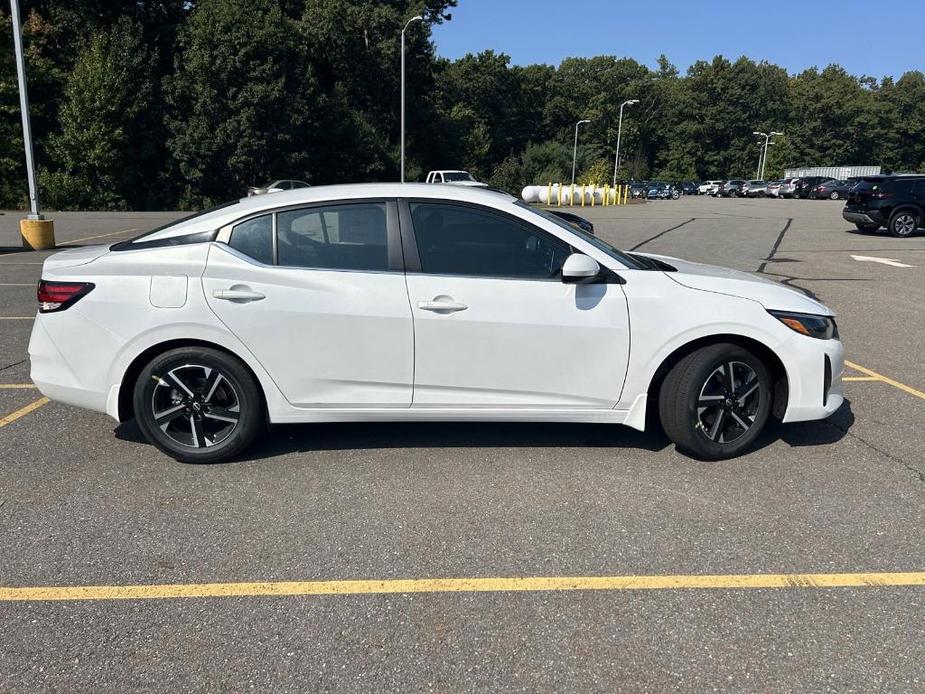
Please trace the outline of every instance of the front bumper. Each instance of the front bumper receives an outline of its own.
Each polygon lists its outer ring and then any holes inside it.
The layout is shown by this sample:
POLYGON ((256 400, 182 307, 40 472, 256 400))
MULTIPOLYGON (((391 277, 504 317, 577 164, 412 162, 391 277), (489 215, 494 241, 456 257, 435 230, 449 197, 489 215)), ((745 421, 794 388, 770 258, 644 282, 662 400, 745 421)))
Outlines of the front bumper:
POLYGON ((788 404, 783 419, 784 423, 817 420, 827 418, 841 407, 844 397, 842 378, 844 369, 844 347, 839 339, 819 340, 795 334, 791 339, 794 349, 785 350, 789 356, 785 364, 788 375, 788 404))

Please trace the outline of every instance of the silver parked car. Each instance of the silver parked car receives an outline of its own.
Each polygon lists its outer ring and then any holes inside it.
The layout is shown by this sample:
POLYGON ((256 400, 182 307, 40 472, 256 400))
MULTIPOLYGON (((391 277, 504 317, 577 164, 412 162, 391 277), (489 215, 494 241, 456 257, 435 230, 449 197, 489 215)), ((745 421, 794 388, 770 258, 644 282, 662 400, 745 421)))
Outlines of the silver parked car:
POLYGON ((262 186, 252 186, 248 188, 247 193, 248 197, 256 195, 310 187, 310 184, 303 181, 297 180, 284 179, 270 182, 262 186))
POLYGON ((766 197, 768 182, 763 180, 749 180, 741 187, 741 194, 745 197, 766 197))

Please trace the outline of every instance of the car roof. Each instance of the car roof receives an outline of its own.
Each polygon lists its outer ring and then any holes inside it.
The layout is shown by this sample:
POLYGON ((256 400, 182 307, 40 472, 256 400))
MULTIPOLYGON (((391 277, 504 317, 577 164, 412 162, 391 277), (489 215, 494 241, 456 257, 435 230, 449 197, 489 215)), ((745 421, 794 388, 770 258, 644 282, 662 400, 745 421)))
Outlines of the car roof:
POLYGON ((512 195, 493 189, 453 186, 438 186, 422 183, 366 183, 317 186, 248 197, 203 212, 148 233, 131 241, 152 241, 216 230, 239 219, 258 213, 284 207, 367 198, 423 198, 478 203, 496 207, 517 200, 512 195))

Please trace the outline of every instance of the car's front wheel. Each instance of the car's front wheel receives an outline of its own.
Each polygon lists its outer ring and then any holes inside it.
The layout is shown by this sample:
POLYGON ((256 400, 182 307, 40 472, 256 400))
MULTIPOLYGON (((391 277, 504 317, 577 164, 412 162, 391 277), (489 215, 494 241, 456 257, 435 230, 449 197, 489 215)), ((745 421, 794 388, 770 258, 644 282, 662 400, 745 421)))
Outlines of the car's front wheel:
POLYGON ((838 200, 840 199, 840 195, 838 191, 832 191, 832 193, 828 197, 832 200, 838 200))
POLYGON ((255 439, 265 425, 264 405, 259 386, 247 368, 236 358, 218 350, 202 347, 185 347, 170 350, 155 357, 142 370, 135 385, 133 396, 134 411, 140 429, 151 443, 166 454, 182 462, 213 463, 225 461, 244 451, 255 439))
POLYGON ((715 460, 730 458, 740 454, 751 446, 767 422, 772 407, 772 384, 769 370, 754 354, 735 344, 722 343, 704 347, 684 357, 669 372, 663 382, 659 394, 659 415, 664 430, 681 451, 700 459, 715 460))

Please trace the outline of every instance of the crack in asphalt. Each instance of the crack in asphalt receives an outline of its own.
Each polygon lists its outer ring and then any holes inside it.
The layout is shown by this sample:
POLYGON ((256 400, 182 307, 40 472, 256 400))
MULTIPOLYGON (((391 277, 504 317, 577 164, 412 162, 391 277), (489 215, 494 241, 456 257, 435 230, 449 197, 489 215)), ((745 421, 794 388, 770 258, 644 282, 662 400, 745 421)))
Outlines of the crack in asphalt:
POLYGON ((0 367, 0 371, 4 371, 13 367, 18 366, 24 363, 28 360, 28 356, 16 362, 0 367))
POLYGON ((917 478, 919 482, 925 483, 925 471, 920 470, 899 457, 894 455, 879 447, 857 434, 853 433, 846 427, 841 426, 830 419, 823 420, 826 424, 835 428, 846 435, 861 443, 870 449, 878 453, 892 461, 900 464, 917 478))
POLYGON ((629 249, 629 251, 633 251, 637 250, 646 244, 659 238, 664 235, 696 220, 696 218, 691 218, 681 223, 664 230, 654 236, 643 241, 629 249))
POLYGON ((757 269, 756 273, 778 278, 782 278, 781 284, 796 290, 817 301, 821 301, 819 297, 811 290, 798 284, 797 281, 803 281, 807 279, 794 276, 766 271, 767 264, 775 261, 775 257, 782 243, 793 222, 793 218, 787 218, 786 222, 777 237, 768 255, 761 263, 757 269))

